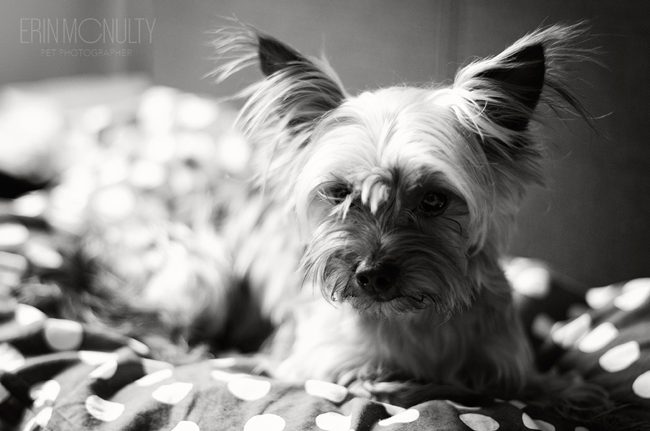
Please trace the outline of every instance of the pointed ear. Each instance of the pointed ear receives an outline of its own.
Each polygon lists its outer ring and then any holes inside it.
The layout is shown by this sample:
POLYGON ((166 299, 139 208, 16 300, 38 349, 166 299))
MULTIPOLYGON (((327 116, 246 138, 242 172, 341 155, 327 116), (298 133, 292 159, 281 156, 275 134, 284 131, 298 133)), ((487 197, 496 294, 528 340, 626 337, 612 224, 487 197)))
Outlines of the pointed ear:
POLYGON ((531 122, 540 120, 541 113, 567 114, 590 121, 590 117, 574 94, 568 82, 572 75, 571 71, 576 62, 593 61, 594 50, 582 46, 587 39, 585 26, 581 23, 571 25, 556 25, 530 33, 496 56, 471 63, 458 72, 451 89, 441 93, 440 103, 450 106, 464 132, 477 138, 491 167, 503 174, 500 178, 514 180, 513 185, 540 181, 539 162, 543 154, 542 142, 529 130, 531 122), (542 103, 551 109, 537 112, 536 108, 542 103))
POLYGON ((484 81, 485 88, 502 92, 504 102, 511 102, 507 104, 487 102, 485 106, 486 114, 501 126, 517 132, 525 130, 532 114, 539 101, 544 84, 545 70, 545 58, 544 47, 540 44, 523 47, 524 48, 509 55, 494 66, 478 73, 475 77, 484 81))
POLYGON ((544 85, 546 71, 544 47, 541 42, 529 45, 513 46, 498 56, 471 64, 459 72, 456 79, 456 85, 461 85, 464 89, 469 90, 473 100, 478 103, 486 116, 498 126, 517 132, 521 132, 525 130, 540 99, 544 85))
POLYGON ((257 34, 258 42, 258 56, 262 72, 267 77, 283 69, 292 65, 297 65, 303 63, 309 63, 309 61, 295 50, 289 46, 272 37, 259 33, 257 34))
MULTIPOLYGON (((214 42, 219 60, 228 60, 213 72, 218 82, 246 67, 258 64, 266 78, 244 90, 239 96, 249 98, 241 116, 246 130, 251 124, 257 128, 281 125, 290 131, 309 129, 323 116, 340 105, 345 98, 345 92, 338 77, 326 61, 305 57, 289 46, 251 27, 223 29, 218 31, 219 38, 214 42)), ((247 129, 246 133, 255 131, 247 129)))

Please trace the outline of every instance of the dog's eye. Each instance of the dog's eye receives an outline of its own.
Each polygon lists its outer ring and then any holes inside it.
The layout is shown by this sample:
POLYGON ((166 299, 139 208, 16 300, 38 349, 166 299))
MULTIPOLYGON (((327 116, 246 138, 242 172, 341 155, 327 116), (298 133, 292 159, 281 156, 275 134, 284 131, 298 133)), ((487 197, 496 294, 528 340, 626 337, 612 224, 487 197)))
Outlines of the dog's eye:
POLYGON ((339 184, 330 188, 326 193, 328 198, 333 201, 337 203, 342 201, 350 194, 350 190, 347 186, 343 184, 339 184))
POLYGON ((444 193, 436 192, 429 192, 425 194, 425 195, 420 204, 419 208, 423 211, 429 215, 438 215, 442 213, 446 208, 448 200, 446 195, 444 193))

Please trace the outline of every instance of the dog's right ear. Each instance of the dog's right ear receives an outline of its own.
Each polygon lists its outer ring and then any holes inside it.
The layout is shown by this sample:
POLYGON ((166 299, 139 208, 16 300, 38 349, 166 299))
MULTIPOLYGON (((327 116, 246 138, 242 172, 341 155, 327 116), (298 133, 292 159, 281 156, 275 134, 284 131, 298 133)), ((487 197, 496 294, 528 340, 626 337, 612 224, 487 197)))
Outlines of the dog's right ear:
POLYGON ((346 99, 346 94, 337 75, 325 60, 305 57, 289 46, 251 27, 241 26, 237 28, 227 28, 219 30, 214 44, 221 66, 212 73, 218 82, 249 66, 259 65, 265 78, 241 91, 236 97, 247 100, 240 112, 237 121, 237 127, 257 151, 253 151, 254 159, 252 163, 260 173, 261 179, 267 187, 285 188, 293 168, 293 160, 310 144, 315 128, 326 115, 335 109, 346 99))
POLYGON ((258 56, 261 69, 265 76, 270 76, 279 71, 287 67, 308 64, 308 60, 291 47, 270 36, 257 33, 258 45, 258 56))
MULTIPOLYGON (((304 130, 311 128, 318 120, 341 104, 346 95, 339 78, 326 61, 303 56, 294 49, 278 40, 251 27, 223 29, 217 32, 218 36, 214 43, 219 61, 227 60, 213 74, 219 82, 244 68, 258 63, 266 79, 244 90, 239 96, 249 98, 241 116, 256 127, 282 124, 284 128, 304 130)), ((249 133, 255 130, 244 130, 249 133)))

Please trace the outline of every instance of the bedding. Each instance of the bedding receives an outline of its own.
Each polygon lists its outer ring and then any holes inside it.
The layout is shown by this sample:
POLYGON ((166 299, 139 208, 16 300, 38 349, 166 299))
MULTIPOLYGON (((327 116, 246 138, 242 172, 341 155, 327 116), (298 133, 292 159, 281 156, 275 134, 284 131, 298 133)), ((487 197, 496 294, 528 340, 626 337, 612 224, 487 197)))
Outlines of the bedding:
MULTIPOLYGON (((432 400, 406 409, 351 395, 345 387, 321 381, 309 381, 299 384, 275 381, 257 372, 260 365, 255 357, 243 356, 223 357, 175 367, 169 363, 148 359, 148 347, 138 341, 76 322, 49 317, 37 308, 13 300, 5 296, 2 301, 0 332, 0 415, 3 430, 78 430, 82 429, 113 430, 300 430, 469 430, 586 430, 548 412, 527 405, 517 400, 489 400, 479 405, 465 405, 449 400, 432 400)), ((537 323, 530 328, 532 336, 539 338, 546 329, 550 333, 540 345, 538 352, 555 356, 555 366, 566 372, 573 371, 607 388, 616 397, 630 404, 625 413, 650 424, 650 358, 648 325, 650 280, 642 279, 586 291, 586 298, 593 307, 566 323, 537 323)), ((521 283, 525 292, 530 293, 530 284, 537 283, 536 291, 565 291, 552 277, 540 281, 529 274, 543 275, 547 269, 530 260, 514 259, 508 268, 514 284, 521 283)))
MULTIPOLYGON (((177 366, 151 358, 150 346, 104 327, 61 318, 42 298, 54 297, 57 288, 48 275, 65 270, 61 246, 89 226, 124 229, 123 221, 135 215, 144 221, 169 220, 182 227, 192 190, 207 190, 223 178, 237 177, 247 164, 246 144, 228 131, 231 112, 207 99, 166 88, 156 87, 135 92, 129 107, 102 104, 68 110, 52 108, 51 115, 61 115, 50 136, 28 142, 37 150, 16 155, 14 165, 6 157, 1 167, 10 177, 24 177, 45 188, 19 197, 0 201, 0 430, 243 430, 247 431, 314 430, 562 430, 581 431, 598 429, 570 422, 518 400, 486 399, 477 404, 463 404, 455 400, 435 399, 406 408, 378 402, 331 383, 313 380, 299 383, 276 381, 263 374, 263 358, 238 353, 177 366)), ((540 368, 580 377, 603 386, 626 405, 620 413, 639 422, 635 429, 650 429, 650 277, 590 289, 557 273, 540 261, 517 257, 503 260, 503 267, 515 290, 517 307, 525 323, 540 368)))

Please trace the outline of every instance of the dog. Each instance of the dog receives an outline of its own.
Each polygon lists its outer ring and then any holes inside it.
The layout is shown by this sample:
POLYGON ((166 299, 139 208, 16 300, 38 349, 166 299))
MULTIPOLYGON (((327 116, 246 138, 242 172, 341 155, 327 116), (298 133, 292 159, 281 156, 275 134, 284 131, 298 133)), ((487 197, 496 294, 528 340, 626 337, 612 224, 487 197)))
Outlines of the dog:
POLYGON ((411 87, 403 85, 349 95, 331 66, 323 59, 308 58, 282 42, 251 27, 243 25, 218 31, 214 44, 222 64, 213 74, 219 83, 244 68, 259 64, 264 78, 238 94, 246 100, 236 124, 252 147, 249 180, 226 179, 195 202, 190 229, 163 228, 153 246, 166 251, 167 260, 152 270, 131 263, 141 255, 140 246, 118 241, 107 246, 105 230, 89 230, 71 259, 87 275, 67 283, 82 286, 73 292, 65 292, 68 317, 104 322, 145 340, 155 335, 167 345, 209 343, 214 351, 233 346, 244 352, 261 348, 268 354, 270 375, 285 380, 324 379, 403 405, 437 397, 486 396, 542 400, 566 416, 585 419, 614 405, 600 388, 537 373, 531 351, 513 305, 511 289, 499 264, 513 228, 515 217, 529 186, 543 183, 544 150, 539 125, 548 114, 572 112, 588 120, 587 114, 567 83, 571 62, 587 59, 590 53, 577 42, 584 34, 583 26, 553 26, 527 34, 498 55, 475 61, 459 70, 451 85, 411 87))
MULTIPOLYGON (((277 40, 252 29, 222 33, 216 44, 220 57, 232 58, 216 72, 218 81, 257 61, 266 78, 242 93, 247 100, 238 120, 239 127, 253 146, 255 172, 261 172, 247 200, 263 199, 265 208, 256 226, 246 226, 243 237, 256 230, 269 239, 280 232, 293 256, 286 256, 290 270, 257 267, 276 263, 282 248, 261 251, 245 265, 255 297, 259 297, 265 313, 289 314, 295 326, 291 348, 275 370, 280 377, 300 379, 317 378, 339 381, 351 378, 412 379, 480 392, 515 393, 524 388, 532 372, 530 352, 513 307, 510 287, 498 265, 527 185, 542 183, 540 163, 544 156, 533 125, 539 118, 538 104, 545 103, 558 110, 568 107, 584 115, 584 110, 563 82, 566 62, 583 54, 570 48, 579 31, 576 27, 555 26, 524 37, 497 56, 472 63, 460 70, 451 86, 417 88, 401 86, 368 91, 354 97, 347 94, 333 69, 323 60, 309 59, 277 40), (302 280, 291 279, 292 268, 298 268, 302 280), (321 291, 324 300, 313 297, 312 290, 321 291), (288 308, 286 298, 296 298, 288 308)), ((224 232, 236 231, 240 221, 224 224, 224 232)))

